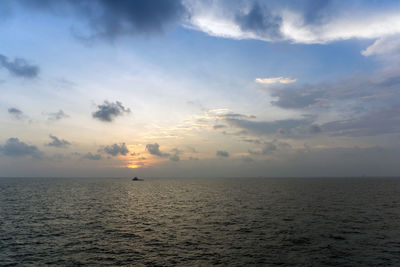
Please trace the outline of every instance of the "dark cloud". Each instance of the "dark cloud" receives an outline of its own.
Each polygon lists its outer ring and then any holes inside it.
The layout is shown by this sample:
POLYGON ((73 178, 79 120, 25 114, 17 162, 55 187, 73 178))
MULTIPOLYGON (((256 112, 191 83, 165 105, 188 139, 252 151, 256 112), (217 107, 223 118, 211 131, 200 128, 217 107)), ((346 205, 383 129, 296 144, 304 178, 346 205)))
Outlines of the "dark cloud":
POLYGON ((16 108, 12 108, 14 107, 8 109, 8 113, 14 117, 14 118, 20 120, 21 118, 22 120, 24 116, 22 111, 16 108))
POLYGON ((373 136, 383 134, 391 134, 400 132, 400 106, 393 106, 395 107, 390 107, 380 110, 370 112, 362 115, 363 116, 347 119, 334 121, 323 124, 321 127, 324 131, 328 132, 332 135, 339 136, 348 136, 352 137, 367 136, 373 136))
MULTIPOLYGON (((323 132, 330 135, 355 137, 360 136, 370 136, 384 134, 398 133, 400 130, 399 124, 400 120, 400 109, 398 103, 400 96, 400 92, 398 89, 400 85, 400 77, 395 75, 389 76, 385 75, 384 77, 378 76, 369 77, 361 76, 351 76, 341 80, 333 82, 313 85, 301 85, 296 87, 290 86, 269 89, 272 96, 278 97, 278 101, 272 102, 279 107, 303 110, 307 110, 308 113, 315 114, 316 117, 325 112, 335 113, 340 114, 340 119, 335 119, 320 125, 313 124, 312 120, 309 121, 307 132, 313 134, 323 132)), ((282 129, 287 135, 287 129, 282 129)))
POLYGON ((239 136, 240 140, 251 143, 255 143, 259 142, 258 138, 262 136, 274 135, 289 138, 304 138, 310 134, 308 127, 317 119, 317 116, 303 113, 302 118, 267 121, 257 120, 255 116, 235 113, 229 113, 225 114, 218 114, 214 116, 218 126, 222 122, 229 126, 229 130, 223 130, 221 134, 239 136), (250 138, 250 136, 257 136, 257 139, 250 138))
POLYGON ((129 151, 125 143, 120 143, 122 144, 114 144, 110 146, 107 146, 103 149, 105 153, 106 153, 113 156, 122 155, 126 156, 129 152, 129 151))
POLYGON ((98 110, 93 113, 92 112, 92 117, 100 120, 105 122, 109 122, 113 121, 116 117, 123 115, 125 113, 130 113, 130 109, 123 106, 121 102, 117 101, 114 103, 106 101, 105 100, 103 104, 97 106, 98 110))
POLYGON ((216 152, 216 155, 220 157, 229 157, 229 153, 226 151, 222 151, 220 150, 216 152))
POLYGON ((10 73, 18 77, 27 78, 34 78, 38 76, 39 72, 39 67, 35 65, 30 64, 29 62, 24 59, 20 58, 16 58, 12 61, 10 60, 5 56, 0 54, 0 67, 4 68, 10 72, 8 73, 10 73))
POLYGON ((338 81, 313 84, 309 84, 272 86, 266 89, 270 95, 278 99, 271 104, 287 109, 299 109, 322 108, 331 108, 346 101, 347 102, 351 101, 360 106, 373 102, 383 102, 390 103, 390 101, 400 97, 398 88, 400 85, 400 76, 393 76, 382 78, 376 77, 354 76, 350 76, 338 81))
POLYGON ((280 130, 280 132, 284 131, 286 134, 290 134, 295 129, 302 126, 309 125, 310 121, 308 118, 304 119, 293 119, 270 121, 257 121, 245 119, 232 119, 228 118, 224 120, 232 126, 246 130, 246 132, 257 135, 262 135, 277 134, 280 130))
POLYGON ((163 32, 168 27, 181 19, 184 15, 186 10, 180 0, 165 0, 161 1, 157 0, 137 0, 133 1, 129 0, 98 0, 97 3, 101 10, 99 15, 92 12, 89 13, 90 24, 97 35, 114 40, 117 36, 124 34, 157 33, 163 32))
POLYGON ((249 32, 253 32, 260 36, 267 37, 273 39, 277 39, 281 37, 280 27, 282 22, 282 18, 278 16, 271 14, 267 8, 263 7, 256 1, 251 8, 248 13, 241 13, 236 15, 235 19, 237 24, 238 24, 242 31, 249 32))
MULTIPOLYGON (((389 76, 381 73, 380 76, 376 75, 371 77, 359 76, 351 76, 341 80, 333 82, 310 85, 300 85, 296 87, 290 85, 277 88, 268 88, 272 96, 279 98, 273 104, 285 109, 298 109, 314 115, 314 119, 310 118, 305 121, 301 127, 304 134, 314 134, 323 132, 328 135, 358 137, 359 136, 370 136, 384 134, 399 133, 400 111, 399 104, 400 92, 398 89, 400 85, 400 77, 395 75, 389 76), (321 117, 327 112, 333 114, 337 114, 337 118, 319 125, 315 124, 316 118, 321 117)), ((290 134, 288 127, 282 127, 281 131, 285 135, 290 134)), ((232 122, 244 127, 249 125, 243 125, 243 122, 232 122)))
POLYGON ((300 109, 309 107, 316 104, 325 94, 323 88, 315 88, 309 87, 305 84, 304 88, 293 88, 289 87, 285 88, 281 88, 272 93, 271 96, 279 98, 277 101, 272 101, 271 103, 282 108, 291 109, 300 109))
POLYGON ((52 121, 56 121, 66 118, 71 117, 65 113, 64 112, 63 110, 58 110, 60 111, 54 113, 50 113, 46 114, 48 115, 48 120, 52 121))
POLYGON ((170 155, 169 153, 165 153, 161 152, 159 148, 159 144, 157 143, 153 143, 155 144, 148 144, 146 145, 146 149, 151 155, 155 155, 161 157, 169 157, 170 155))
POLYGON ((82 159, 97 160, 101 160, 102 158, 103 157, 99 154, 93 154, 90 152, 86 154, 82 157, 82 159))
POLYGON ((0 153, 6 156, 16 157, 29 156, 33 157, 34 158, 42 158, 43 154, 36 146, 30 145, 27 144, 21 141, 17 138, 9 138, 3 146, 0 146, 0 153))
POLYGON ((286 151, 292 148, 291 145, 285 142, 282 142, 275 139, 269 142, 264 142, 259 148, 254 150, 250 149, 247 151, 251 154, 254 155, 269 155, 279 151, 286 151))
POLYGON ((87 40, 98 39, 98 38, 112 40, 124 35, 133 35, 142 34, 146 35, 153 34, 159 34, 179 23, 187 15, 187 10, 180 0, 103 0, 60 0, 56 1, 42 0, 27 0, 22 2, 24 6, 35 10, 48 12, 58 16, 63 15, 74 15, 87 23, 91 30, 90 35, 85 35, 81 34, 79 29, 75 29, 75 34, 80 38, 87 40))
POLYGON ((321 20, 325 19, 328 15, 327 11, 330 6, 332 2, 332 0, 305 0, 301 1, 303 9, 304 9, 303 14, 304 19, 307 24, 310 24, 321 23, 321 20))
POLYGON ((322 130, 319 125, 313 124, 309 126, 309 132, 313 134, 322 132, 322 130))
POLYGON ((237 113, 225 113, 227 114, 223 114, 219 116, 226 119, 254 119, 257 117, 253 115, 248 115, 237 113))
POLYGON ((47 146, 51 146, 59 148, 65 148, 71 145, 71 143, 65 140, 59 138, 50 134, 49 137, 50 137, 52 141, 51 142, 47 144, 47 146))
POLYGON ((240 139, 240 140, 244 142, 252 143, 257 144, 261 144, 261 141, 257 139, 253 139, 245 137, 240 139))

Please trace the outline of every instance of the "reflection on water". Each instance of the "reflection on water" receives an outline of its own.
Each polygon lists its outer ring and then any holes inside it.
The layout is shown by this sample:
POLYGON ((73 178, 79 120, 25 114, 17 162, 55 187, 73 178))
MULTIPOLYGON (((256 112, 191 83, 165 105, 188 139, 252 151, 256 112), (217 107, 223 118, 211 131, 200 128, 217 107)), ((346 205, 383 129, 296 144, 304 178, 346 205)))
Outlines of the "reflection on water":
POLYGON ((73 265, 83 264, 98 265, 123 265, 132 264, 159 265, 241 265, 298 264, 305 265, 339 264, 358 265, 397 264, 400 258, 400 179, 207 179, 147 179, 141 182, 133 182, 129 179, 44 179, 1 178, 0 186, 0 265, 39 265, 50 264, 73 265))

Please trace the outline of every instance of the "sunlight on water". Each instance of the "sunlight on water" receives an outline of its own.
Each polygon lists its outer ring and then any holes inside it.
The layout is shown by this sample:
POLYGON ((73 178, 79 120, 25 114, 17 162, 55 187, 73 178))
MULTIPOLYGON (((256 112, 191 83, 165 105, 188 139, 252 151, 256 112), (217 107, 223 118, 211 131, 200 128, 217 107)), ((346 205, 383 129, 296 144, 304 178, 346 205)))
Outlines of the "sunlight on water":
POLYGON ((47 264, 76 265, 80 264, 97 265, 107 264, 116 265, 141 264, 152 265, 249 265, 288 264, 311 265, 334 264, 361 265, 395 264, 396 259, 400 259, 400 230, 398 222, 400 215, 400 180, 392 179, 147 179, 137 182, 126 179, 20 179, 0 178, 0 256, 3 265, 43 265, 47 264))

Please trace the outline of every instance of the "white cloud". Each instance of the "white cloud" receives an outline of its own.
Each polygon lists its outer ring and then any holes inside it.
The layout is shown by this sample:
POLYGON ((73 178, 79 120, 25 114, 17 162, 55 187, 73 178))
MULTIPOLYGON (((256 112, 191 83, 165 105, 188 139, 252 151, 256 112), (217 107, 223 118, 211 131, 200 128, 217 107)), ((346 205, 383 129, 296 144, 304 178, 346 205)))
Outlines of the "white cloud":
POLYGON ((392 54, 394 53, 397 54, 400 52, 400 35, 395 35, 397 36, 388 37, 384 37, 377 40, 371 45, 361 52, 362 55, 367 56, 377 55, 392 54))
POLYGON ((226 38, 239 39, 259 39, 259 37, 253 34, 245 33, 239 29, 241 28, 233 22, 227 19, 214 17, 212 14, 207 16, 202 16, 194 17, 191 21, 191 25, 184 25, 188 28, 204 32, 211 36, 226 38))
POLYGON ((383 10, 377 11, 368 11, 360 9, 348 10, 343 8, 325 17, 316 23, 309 24, 306 20, 305 15, 298 11, 286 8, 276 8, 273 10, 263 10, 265 17, 271 14, 281 20, 278 26, 279 35, 272 35, 267 31, 258 31, 241 27, 237 19, 237 14, 249 14, 249 6, 237 6, 233 8, 226 8, 217 4, 211 0, 212 4, 206 8, 198 3, 191 8, 191 16, 185 27, 204 32, 212 36, 236 39, 253 39, 265 41, 290 41, 295 43, 314 44, 320 43, 320 44, 332 42, 340 40, 359 39, 376 39, 397 34, 400 34, 400 12, 394 8, 392 11, 383 10))
POLYGON ((256 77, 255 82, 263 84, 274 84, 278 83, 283 84, 287 84, 296 82, 297 79, 296 78, 288 77, 272 77, 270 78, 257 78, 256 77))

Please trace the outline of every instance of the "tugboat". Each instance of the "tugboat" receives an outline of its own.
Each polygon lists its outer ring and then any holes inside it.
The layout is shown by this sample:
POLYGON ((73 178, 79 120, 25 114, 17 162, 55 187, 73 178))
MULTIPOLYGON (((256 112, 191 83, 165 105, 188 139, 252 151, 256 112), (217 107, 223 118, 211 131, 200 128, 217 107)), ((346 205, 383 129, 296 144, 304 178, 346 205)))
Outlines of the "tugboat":
POLYGON ((137 177, 135 177, 131 179, 133 180, 131 181, 142 181, 144 180, 137 177))

